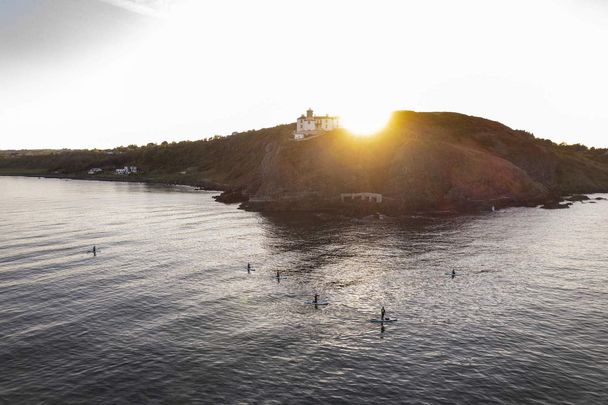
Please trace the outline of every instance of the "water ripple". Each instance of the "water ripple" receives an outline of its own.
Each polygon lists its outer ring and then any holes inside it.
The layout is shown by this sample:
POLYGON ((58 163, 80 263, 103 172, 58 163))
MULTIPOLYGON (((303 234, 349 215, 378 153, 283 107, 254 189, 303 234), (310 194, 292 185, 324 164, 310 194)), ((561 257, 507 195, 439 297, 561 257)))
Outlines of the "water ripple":
POLYGON ((487 215, 437 218, 413 217, 386 224, 363 224, 304 215, 260 215, 213 202, 209 193, 139 184, 0 178, 2 216, 0 236, 0 402, 17 403, 365 403, 603 403, 608 395, 608 321, 604 311, 608 292, 607 252, 604 246, 608 203, 576 204, 569 210, 553 211, 514 208, 487 215), (400 321, 385 326, 370 323, 382 305, 400 321), (315 292, 331 303, 325 308, 304 304, 315 292), (88 251, 95 245, 100 251, 95 258, 88 251), (252 263, 256 271, 247 274, 246 263, 252 263), (277 270, 287 278, 275 280, 277 270))

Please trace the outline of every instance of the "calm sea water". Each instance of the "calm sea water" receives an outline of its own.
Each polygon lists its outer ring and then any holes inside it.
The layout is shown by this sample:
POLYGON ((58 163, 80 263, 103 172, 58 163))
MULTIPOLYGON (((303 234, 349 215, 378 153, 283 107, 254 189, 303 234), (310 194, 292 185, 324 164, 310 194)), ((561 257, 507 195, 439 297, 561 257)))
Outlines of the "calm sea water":
POLYGON ((570 210, 511 209, 483 215, 444 218, 418 217, 391 223, 359 223, 306 216, 264 216, 214 202, 210 193, 183 188, 120 183, 0 177, 0 403, 325 403, 606 403, 608 399, 608 201, 586 204, 577 203, 570 210), (382 306, 400 321, 386 326, 370 323, 382 306), (318 309, 303 303, 317 292, 331 304, 318 309), (272 278, 278 270, 289 277, 278 282, 272 278), (250 261, 257 271, 247 274, 246 263, 250 261), (96 257, 87 252, 95 244, 99 250, 96 257), (454 279, 445 274, 454 268, 458 274, 454 279))

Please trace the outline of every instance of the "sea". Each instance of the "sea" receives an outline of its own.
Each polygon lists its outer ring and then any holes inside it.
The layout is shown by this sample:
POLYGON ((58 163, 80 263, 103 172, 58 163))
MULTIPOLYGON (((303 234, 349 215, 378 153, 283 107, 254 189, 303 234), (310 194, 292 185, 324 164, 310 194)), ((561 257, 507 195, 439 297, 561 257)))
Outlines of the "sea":
POLYGON ((308 213, 275 215, 244 211, 212 200, 214 193, 181 186, 0 176, 0 404, 357 404, 361 403, 424 404, 608 404, 608 202, 594 198, 566 209, 512 208, 475 215, 402 217, 390 220, 364 221, 308 213), (374 323, 383 307, 395 323, 374 323), (315 294, 329 305, 319 306, 308 304, 315 294))

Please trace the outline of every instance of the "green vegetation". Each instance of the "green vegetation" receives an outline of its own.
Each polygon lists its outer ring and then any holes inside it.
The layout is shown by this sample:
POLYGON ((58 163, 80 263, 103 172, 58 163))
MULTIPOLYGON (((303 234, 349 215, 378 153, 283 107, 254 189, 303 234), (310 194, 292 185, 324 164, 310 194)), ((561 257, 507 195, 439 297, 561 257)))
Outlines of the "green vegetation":
POLYGON ((236 180, 254 180, 255 171, 263 157, 267 143, 287 141, 291 138, 295 125, 281 125, 271 128, 240 133, 225 137, 217 136, 196 141, 151 143, 139 147, 135 145, 123 146, 110 150, 53 150, 42 153, 30 153, 30 151, 12 151, 0 155, 0 171, 5 174, 49 175, 134 181, 156 181, 161 182, 211 186, 217 188, 226 188, 236 180), (114 169, 125 166, 137 166, 141 173, 127 176, 113 174, 114 169), (88 170, 95 167, 103 169, 102 173, 94 175, 87 175, 88 170))

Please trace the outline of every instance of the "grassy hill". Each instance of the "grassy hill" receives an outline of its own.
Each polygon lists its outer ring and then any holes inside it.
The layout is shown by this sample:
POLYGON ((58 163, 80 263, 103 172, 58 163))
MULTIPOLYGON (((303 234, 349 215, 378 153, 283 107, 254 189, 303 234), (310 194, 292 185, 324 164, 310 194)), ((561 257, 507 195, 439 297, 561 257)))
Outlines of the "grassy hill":
POLYGON ((283 143, 267 154, 260 169, 261 186, 253 190, 254 199, 250 205, 269 210, 340 208, 339 193, 373 192, 382 194, 385 200, 382 205, 369 207, 374 210, 393 212, 404 212, 434 210, 453 210, 488 209, 492 206, 517 205, 531 205, 554 199, 563 194, 608 191, 608 165, 590 156, 587 148, 574 149, 537 139, 527 132, 513 130, 497 122, 455 113, 418 113, 410 111, 395 112, 386 129, 370 138, 356 138, 344 131, 338 131, 306 141, 283 143))
POLYGON ((367 192, 382 193, 384 202, 369 209, 391 212, 407 212, 425 210, 453 210, 486 209, 492 205, 526 205, 540 203, 564 194, 608 191, 608 154, 602 149, 589 149, 581 145, 557 145, 550 141, 536 138, 526 131, 514 130, 494 121, 455 113, 419 113, 411 111, 400 111, 394 113, 387 127, 373 137, 356 137, 341 129, 315 138, 298 142, 292 140, 293 124, 196 141, 123 147, 112 150, 60 151, 38 154, 0 155, 0 173, 54 174, 59 176, 88 177, 85 172, 92 167, 105 168, 102 178, 117 179, 117 175, 107 173, 116 167, 136 164, 144 173, 119 179, 170 182, 205 186, 223 190, 238 189, 251 197, 249 207, 267 210, 291 210, 344 209, 339 193, 367 192))
POLYGON ((130 181, 150 181, 205 186, 221 190, 229 188, 237 184, 252 184, 257 180, 255 174, 265 151, 265 145, 280 140, 288 140, 295 128, 295 124, 235 134, 227 137, 216 137, 195 141, 189 141, 155 144, 151 143, 144 146, 131 145, 110 150, 56 150, 41 154, 32 154, 27 151, 13 151, 0 155, 0 174, 20 174, 130 181), (138 167, 141 173, 127 177, 113 174, 113 169, 133 165, 138 167), (94 167, 105 169, 103 173, 92 176, 87 175, 88 170, 94 167))

